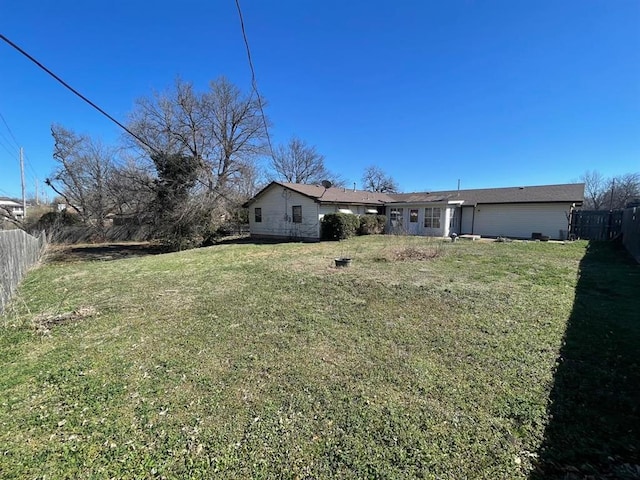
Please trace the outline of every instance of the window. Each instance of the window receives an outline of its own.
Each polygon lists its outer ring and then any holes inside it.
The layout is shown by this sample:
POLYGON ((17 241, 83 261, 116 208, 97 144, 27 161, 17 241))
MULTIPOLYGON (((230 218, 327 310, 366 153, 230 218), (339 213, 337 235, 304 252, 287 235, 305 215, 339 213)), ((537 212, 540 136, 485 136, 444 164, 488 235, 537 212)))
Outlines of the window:
POLYGON ((424 226, 427 228, 440 228, 440 224, 441 208, 437 207, 429 207, 425 209, 425 213, 424 226))
POLYGON ((418 221, 418 209, 411 209, 410 212, 409 217, 410 223, 417 223, 418 221))
POLYGON ((261 208, 257 207, 254 210, 255 218, 255 222, 258 223, 262 222, 262 213, 261 208))
POLYGON ((298 205, 299 206, 292 206, 292 219, 293 223, 302 223, 302 206, 298 205))
POLYGON ((390 213, 390 219, 392 223, 392 225, 398 224, 402 224, 403 214, 403 208, 391 208, 390 213))

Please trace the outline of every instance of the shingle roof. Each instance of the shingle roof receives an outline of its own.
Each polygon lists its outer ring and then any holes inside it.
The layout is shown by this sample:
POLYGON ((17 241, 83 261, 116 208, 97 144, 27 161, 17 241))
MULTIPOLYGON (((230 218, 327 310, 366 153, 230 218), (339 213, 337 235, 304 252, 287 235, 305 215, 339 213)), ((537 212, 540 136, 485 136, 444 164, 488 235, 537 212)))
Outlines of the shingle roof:
POLYGON ((273 185, 278 185, 301 194, 322 203, 352 204, 371 205, 378 205, 395 201, 392 197, 383 193, 349 189, 345 188, 333 187, 325 189, 323 186, 291 183, 279 182, 274 181, 258 193, 253 199, 249 200, 246 205, 250 203, 273 185))
POLYGON ((584 183, 515 187, 480 189, 456 190, 390 194, 334 187, 326 189, 322 186, 316 185, 298 184, 273 181, 243 206, 248 206, 270 187, 277 185, 299 193, 322 203, 374 205, 394 203, 427 203, 434 202, 463 201, 467 205, 471 204, 526 203, 549 203, 560 202, 579 203, 584 201, 584 183))
POLYGON ((566 184, 499 188, 439 191, 433 192, 422 192, 398 194, 391 194, 394 203, 414 203, 439 202, 461 200, 466 204, 515 203, 567 202, 578 203, 584 201, 584 183, 575 183, 573 184, 566 184))

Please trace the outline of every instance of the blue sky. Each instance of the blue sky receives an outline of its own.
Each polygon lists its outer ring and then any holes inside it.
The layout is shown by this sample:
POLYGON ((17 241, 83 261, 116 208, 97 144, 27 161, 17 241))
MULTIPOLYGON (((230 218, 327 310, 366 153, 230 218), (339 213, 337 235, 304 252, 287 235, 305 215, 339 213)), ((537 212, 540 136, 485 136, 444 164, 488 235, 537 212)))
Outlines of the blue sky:
MULTIPOLYGON (((240 0, 260 91, 269 103, 266 112, 273 125, 270 131, 273 143, 284 143, 293 134, 316 146, 326 158, 327 167, 359 185, 364 167, 376 164, 396 179, 403 191, 453 189, 460 178, 462 188, 563 183, 575 180, 586 170, 595 169, 608 176, 640 171, 640 0, 519 1, 426 0, 364 1, 313 0, 281 1, 240 0)), ((250 73, 234 0, 129 1, 54 0, 26 1, 4 0, 0 20, 0 31, 116 118, 125 121, 136 99, 171 86, 177 75, 204 90, 208 81, 224 75, 247 92, 250 87, 250 73)), ((121 131, 5 43, 0 41, 0 111, 26 155, 27 192, 34 193, 36 178, 43 182, 54 167, 50 126, 53 122, 111 143, 119 141, 121 131)), ((20 186, 17 145, 0 119, 0 195, 19 196, 20 186)))

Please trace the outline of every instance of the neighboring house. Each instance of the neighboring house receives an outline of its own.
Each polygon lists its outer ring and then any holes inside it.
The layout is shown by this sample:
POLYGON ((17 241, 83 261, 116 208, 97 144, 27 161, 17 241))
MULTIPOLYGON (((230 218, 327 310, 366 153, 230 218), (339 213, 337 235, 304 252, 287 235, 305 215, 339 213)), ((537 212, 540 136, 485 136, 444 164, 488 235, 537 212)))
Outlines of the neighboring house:
POLYGON ((18 219, 24 219, 24 212, 23 205, 7 197, 0 197, 0 209, 4 213, 10 214, 13 218, 18 219))
POLYGON ((532 238, 532 234, 537 233, 553 239, 566 239, 571 209, 582 205, 584 197, 584 184, 569 184, 483 189, 460 190, 399 194, 392 195, 394 201, 387 205, 388 211, 390 232, 403 231, 409 234, 446 237, 454 233, 459 235, 470 234, 491 237, 532 238))
POLYGON ((339 212, 361 215, 366 214, 385 214, 385 204, 394 200, 387 194, 334 187, 326 188, 322 186, 286 183, 273 181, 247 202, 244 206, 249 208, 250 236, 268 238, 314 240, 320 240, 320 221, 325 214, 339 212))
POLYGON ((325 188, 321 186, 272 182, 244 205, 249 208, 250 231, 252 236, 316 240, 320 239, 320 221, 324 214, 332 212, 354 213, 360 215, 368 213, 384 213, 387 217, 387 232, 442 237, 447 237, 454 233, 459 235, 470 234, 491 237, 531 238, 535 232, 555 240, 566 238, 571 209, 581 205, 584 197, 584 184, 571 184, 411 193, 401 194, 386 194, 338 188, 325 188))

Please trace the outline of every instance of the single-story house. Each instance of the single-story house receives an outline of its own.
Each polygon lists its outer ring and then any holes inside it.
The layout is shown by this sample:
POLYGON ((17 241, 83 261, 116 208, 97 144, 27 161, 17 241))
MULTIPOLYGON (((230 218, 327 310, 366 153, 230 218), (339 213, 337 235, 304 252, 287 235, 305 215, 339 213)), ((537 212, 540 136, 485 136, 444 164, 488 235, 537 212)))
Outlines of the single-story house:
POLYGON ((566 238, 571 210, 582 205, 584 197, 584 183, 554 185, 389 194, 322 186, 272 182, 244 205, 249 208, 250 231, 252 236, 316 240, 320 239, 320 221, 325 213, 340 212, 359 214, 378 213, 387 215, 387 232, 443 237, 468 234, 492 237, 531 238, 535 232, 555 240, 566 238))
POLYGON ((259 192, 243 206, 249 208, 250 235, 255 237, 312 240, 320 240, 320 221, 325 214, 339 212, 361 215, 366 214, 386 214, 385 204, 394 201, 388 194, 335 187, 326 188, 320 185, 295 184, 273 181, 259 192))

